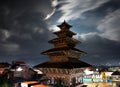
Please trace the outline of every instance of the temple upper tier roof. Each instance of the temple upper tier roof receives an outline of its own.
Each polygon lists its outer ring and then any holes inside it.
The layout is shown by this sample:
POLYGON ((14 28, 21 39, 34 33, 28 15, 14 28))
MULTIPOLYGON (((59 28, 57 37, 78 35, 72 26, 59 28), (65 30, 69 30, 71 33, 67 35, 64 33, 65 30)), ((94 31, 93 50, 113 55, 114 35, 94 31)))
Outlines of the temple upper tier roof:
POLYGON ((56 25, 61 29, 68 29, 72 27, 72 26, 67 23, 66 23, 65 19, 64 22, 60 25, 56 25))
POLYGON ((54 32, 54 34, 59 35, 59 34, 63 34, 63 33, 67 35, 65 36, 75 35, 77 34, 69 30, 61 30, 59 31, 54 32))

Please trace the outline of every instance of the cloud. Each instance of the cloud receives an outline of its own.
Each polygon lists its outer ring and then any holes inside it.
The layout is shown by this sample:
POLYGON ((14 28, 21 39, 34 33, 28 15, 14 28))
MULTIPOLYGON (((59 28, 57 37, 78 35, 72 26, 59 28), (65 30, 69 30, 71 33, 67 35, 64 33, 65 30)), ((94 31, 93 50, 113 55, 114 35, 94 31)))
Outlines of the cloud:
POLYGON ((50 13, 46 15, 48 16, 45 17, 45 20, 49 19, 55 12, 56 9, 52 9, 54 10, 50 13))
POLYGON ((9 54, 13 52, 15 52, 19 50, 19 45, 18 44, 10 43, 3 43, 5 44, 1 44, 0 48, 4 50, 2 51, 9 53, 9 54))
POLYGON ((51 0, 52 7, 56 7, 58 4, 58 0, 51 0))
POLYGON ((9 31, 4 29, 0 29, 0 41, 3 42, 7 40, 7 38, 9 38, 11 34, 10 33, 9 31))
MULTIPOLYGON (((17 0, 19 1, 13 0, 9 1, 3 0, 5 1, 0 1, 0 22, 0 58, 2 58, 0 61, 5 58, 11 58, 22 59, 22 57, 25 61, 25 58, 32 58, 40 56, 40 53, 46 49, 50 47, 47 42, 49 39, 52 33, 48 29, 48 21, 43 19, 54 10, 53 6, 55 6, 55 1, 54 4, 50 4, 53 3, 49 0, 45 0, 43 1, 39 0, 33 1, 35 0, 17 0)), ((39 60, 44 60, 42 59, 41 59, 39 60)))
POLYGON ((56 7, 58 4, 58 0, 51 0, 51 6, 53 7, 53 11, 52 9, 51 13, 47 14, 47 17, 46 15, 45 20, 49 19, 55 12, 56 11, 56 7))
POLYGON ((102 19, 100 23, 98 24, 97 29, 101 32, 100 36, 111 40, 120 41, 120 37, 119 39, 120 35, 120 26, 119 28, 120 24, 120 9, 116 10, 114 12, 110 13, 102 19))
MULTIPOLYGON (((81 56, 80 60, 86 61, 87 62, 91 64, 105 64, 109 62, 110 63, 113 65, 118 64, 120 60, 119 58, 120 56, 119 57, 120 52, 119 51, 120 47, 120 43, 115 41, 104 38, 98 35, 100 34, 96 33, 89 33, 87 34, 83 34, 79 35, 78 33, 77 38, 77 40, 81 41, 82 43, 77 45, 76 47, 88 53, 89 54, 83 55, 85 56, 81 56)), ((74 38, 76 38, 75 36, 74 38)))
POLYGON ((58 22, 62 22, 64 19, 68 21, 70 20, 74 20, 80 18, 85 18, 83 17, 82 17, 82 13, 95 9, 99 7, 103 4, 109 1, 110 0, 66 0, 61 2, 64 3, 59 9, 61 12, 62 10, 63 15, 59 18, 58 22))
POLYGON ((75 36, 74 37, 74 38, 79 39, 86 40, 95 36, 99 34, 96 32, 90 32, 88 33, 78 34, 75 36))
POLYGON ((59 28, 55 25, 49 25, 49 30, 53 32, 58 31, 61 29, 59 28))

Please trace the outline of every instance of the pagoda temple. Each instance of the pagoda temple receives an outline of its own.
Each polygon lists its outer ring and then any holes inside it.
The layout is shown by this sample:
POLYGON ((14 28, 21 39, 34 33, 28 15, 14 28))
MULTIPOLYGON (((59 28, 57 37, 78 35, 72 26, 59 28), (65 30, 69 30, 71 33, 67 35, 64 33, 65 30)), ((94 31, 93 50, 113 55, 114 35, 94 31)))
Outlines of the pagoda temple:
POLYGON ((82 54, 86 54, 86 52, 80 50, 76 48, 75 49, 76 44, 80 43, 81 42, 77 40, 73 38, 72 39, 73 35, 76 35, 76 33, 72 32, 70 29, 72 26, 67 23, 65 21, 62 23, 63 24, 56 26, 60 28, 60 30, 53 33, 58 36, 56 37, 58 38, 53 39, 49 41, 48 42, 52 44, 54 44, 54 48, 50 49, 41 53, 44 55, 48 55, 50 59, 49 61, 45 62, 35 66, 35 68, 36 68, 42 71, 46 76, 46 78, 50 79, 50 83, 56 85, 56 87, 63 87, 61 86, 68 87, 75 87, 75 84, 80 82, 77 80, 83 75, 85 68, 91 67, 91 65, 79 60, 79 59, 82 54))

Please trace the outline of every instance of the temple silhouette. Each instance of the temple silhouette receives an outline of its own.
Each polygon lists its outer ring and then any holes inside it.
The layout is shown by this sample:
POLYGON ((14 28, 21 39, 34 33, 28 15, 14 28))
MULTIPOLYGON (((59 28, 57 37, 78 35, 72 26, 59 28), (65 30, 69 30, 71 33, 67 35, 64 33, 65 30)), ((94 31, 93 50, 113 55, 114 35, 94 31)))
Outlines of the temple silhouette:
POLYGON ((50 59, 50 60, 40 64, 39 64, 34 67, 40 70, 44 73, 46 78, 50 79, 49 83, 52 84, 56 85, 56 87, 75 87, 76 84, 81 82, 77 80, 83 76, 83 75, 85 68, 91 67, 91 65, 82 61, 79 60, 79 59, 82 54, 86 54, 86 52, 80 50, 76 48, 75 49, 76 44, 80 43, 81 42, 73 38, 74 37, 72 36, 77 34, 73 32, 70 30, 71 27, 73 27, 64 21, 63 23, 57 26, 58 28, 59 26, 60 30, 53 33, 53 34, 57 35, 57 38, 53 39, 49 41, 48 42, 54 45, 54 48, 50 49, 41 53, 44 55, 48 55, 50 59))

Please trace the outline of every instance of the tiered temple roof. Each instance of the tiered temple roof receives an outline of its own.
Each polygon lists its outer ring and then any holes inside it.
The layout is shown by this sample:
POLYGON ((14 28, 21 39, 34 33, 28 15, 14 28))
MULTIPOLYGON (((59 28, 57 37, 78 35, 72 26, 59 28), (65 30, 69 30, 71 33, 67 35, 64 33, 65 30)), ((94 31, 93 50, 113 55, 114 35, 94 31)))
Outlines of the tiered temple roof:
MULTIPOLYGON (((55 87, 63 87, 61 86, 64 82, 65 87, 71 87, 71 84, 72 82, 72 85, 76 84, 75 83, 74 79, 80 77, 83 72, 84 72, 84 68, 92 67, 91 66, 91 65, 82 61, 79 60, 79 59, 82 54, 86 54, 86 52, 80 50, 76 48, 75 49, 76 44, 80 43, 79 41, 71 37, 74 35, 76 35, 77 34, 71 31, 70 30, 70 29, 72 26, 68 24, 65 21, 60 25, 57 26, 61 29, 58 31, 53 33, 58 36, 56 37, 58 38, 53 39, 47 42, 50 42, 48 43, 54 44, 54 48, 52 48, 46 51, 42 52, 42 54, 47 55, 49 56, 50 60, 46 62, 45 62, 37 65, 34 67, 39 69, 44 72, 47 78, 51 78, 51 83, 54 78, 55 83, 56 81, 58 85, 55 87)), ((74 86, 72 86, 72 87, 76 87, 74 86)))
POLYGON ((82 67, 86 67, 90 66, 90 65, 86 63, 79 60, 79 59, 81 55, 81 54, 85 54, 87 53, 76 48, 75 47, 76 43, 77 44, 81 42, 71 37, 74 35, 75 35, 77 34, 69 30, 71 29, 69 28, 73 27, 64 21, 61 25, 59 25, 57 26, 61 29, 58 31, 54 32, 54 35, 55 33, 58 37, 49 41, 48 42, 52 44, 54 44, 54 48, 52 48, 46 51, 42 52, 43 55, 48 55, 50 57, 50 61, 37 65, 36 67, 51 67, 52 69, 52 67, 56 68, 54 67, 59 68, 63 68, 63 66, 66 66, 67 69, 67 67, 70 68, 77 67, 81 68, 82 67))

